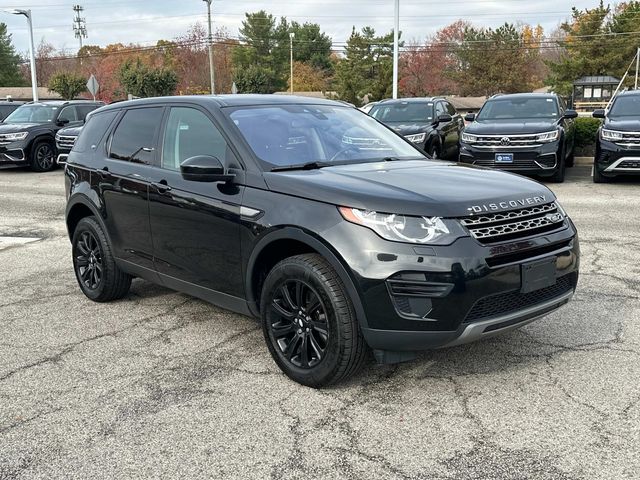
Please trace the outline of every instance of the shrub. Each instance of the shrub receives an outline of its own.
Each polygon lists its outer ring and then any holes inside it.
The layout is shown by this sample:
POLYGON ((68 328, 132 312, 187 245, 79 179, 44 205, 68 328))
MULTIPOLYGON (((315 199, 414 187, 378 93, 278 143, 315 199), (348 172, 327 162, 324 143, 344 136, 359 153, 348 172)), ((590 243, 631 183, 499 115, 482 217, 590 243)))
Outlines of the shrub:
POLYGON ((587 117, 581 117, 576 120, 576 133, 575 144, 576 154, 580 156, 590 156, 594 154, 594 149, 597 138, 597 131, 601 124, 599 119, 587 117))
POLYGON ((87 79, 74 73, 61 72, 51 77, 48 87, 49 90, 60 94, 63 99, 67 100, 71 100, 87 89, 86 87, 87 79))

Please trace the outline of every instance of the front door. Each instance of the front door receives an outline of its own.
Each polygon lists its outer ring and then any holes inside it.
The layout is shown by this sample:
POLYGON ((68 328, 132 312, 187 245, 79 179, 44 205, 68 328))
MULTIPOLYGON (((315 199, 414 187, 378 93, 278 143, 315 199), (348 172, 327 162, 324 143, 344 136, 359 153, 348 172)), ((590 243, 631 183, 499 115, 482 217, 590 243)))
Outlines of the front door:
POLYGON ((185 290, 185 285, 175 285, 176 280, 234 297, 244 297, 240 242, 240 206, 244 187, 235 183, 205 183, 185 180, 180 173, 180 164, 190 158, 202 155, 218 157, 227 167, 238 167, 235 157, 221 133, 207 113, 195 107, 175 106, 168 111, 161 143, 160 165, 155 169, 150 190, 150 213, 156 269, 161 274, 164 282, 170 287, 185 290))

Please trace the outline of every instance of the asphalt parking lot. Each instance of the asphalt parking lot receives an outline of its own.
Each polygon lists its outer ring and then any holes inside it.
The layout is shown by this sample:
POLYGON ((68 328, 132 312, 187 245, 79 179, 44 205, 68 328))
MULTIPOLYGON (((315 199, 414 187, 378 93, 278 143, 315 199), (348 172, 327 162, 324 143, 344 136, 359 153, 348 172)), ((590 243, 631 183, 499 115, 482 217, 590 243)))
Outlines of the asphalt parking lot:
POLYGON ((640 475, 640 180, 598 186, 591 182, 589 167, 574 167, 564 185, 551 185, 580 230, 583 255, 581 277, 575 300, 565 308, 518 331, 480 343, 422 354, 418 361, 397 366, 378 367, 372 362, 349 383, 319 392, 288 381, 271 360, 256 322, 136 279, 126 300, 110 304, 93 304, 82 295, 75 282, 63 218, 65 204, 62 171, 40 175, 19 169, 0 170, 0 479, 139 478, 209 478, 554 479, 632 479, 640 475))

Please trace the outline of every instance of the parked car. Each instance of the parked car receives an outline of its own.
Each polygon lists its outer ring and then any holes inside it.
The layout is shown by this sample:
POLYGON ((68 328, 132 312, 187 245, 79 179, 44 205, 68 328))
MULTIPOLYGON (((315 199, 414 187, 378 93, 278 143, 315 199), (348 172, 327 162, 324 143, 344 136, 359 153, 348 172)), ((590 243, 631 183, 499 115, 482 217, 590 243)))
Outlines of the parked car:
POLYGON ((55 138, 57 153, 57 163, 61 165, 65 164, 68 156, 77 138, 84 127, 84 124, 81 125, 73 126, 60 129, 56 134, 55 138))
POLYGON ((597 110, 593 112, 593 117, 604 119, 604 123, 599 130, 594 161, 594 172, 593 176, 594 182, 599 183, 607 182, 617 176, 626 175, 640 175, 640 90, 621 92, 615 98, 609 110, 597 110))
POLYGON ((412 359, 419 350, 466 343, 517 328, 568 303, 578 280, 579 250, 577 231, 551 191, 536 181, 508 173, 430 160, 424 153, 366 114, 337 102, 289 96, 231 95, 147 99, 110 105, 92 114, 70 153, 65 171, 67 199, 66 222, 72 245, 72 263, 81 290, 91 301, 104 302, 125 297, 134 276, 189 294, 236 312, 260 318, 267 346, 276 363, 291 379, 317 388, 344 379, 357 371, 371 348, 379 362, 390 363, 412 359), (358 138, 377 139, 376 145, 353 143, 358 138))
POLYGON ((14 101, 0 101, 0 123, 2 123, 6 117, 14 111, 26 102, 14 101))
POLYGON ((55 136, 58 130, 66 126, 75 126, 82 125, 88 113, 105 104, 99 102, 76 100, 78 101, 47 101, 24 104, 10 114, 0 126, 0 164, 28 165, 35 171, 42 172, 52 170, 56 164, 56 151, 55 136))
POLYGON ((361 107, 359 109, 365 113, 369 113, 371 110, 378 102, 370 102, 361 107))
POLYGON ((566 167, 574 165, 575 120, 578 115, 576 111, 568 109, 563 99, 555 94, 529 94, 498 95, 490 98, 477 115, 469 114, 465 118, 472 123, 466 127, 461 137, 460 162, 467 163, 529 175, 535 175, 547 178, 555 182, 564 182, 566 167))
POLYGON ((412 99, 386 100, 380 102, 370 111, 370 115, 396 131, 408 140, 428 153, 432 158, 457 159, 460 134, 464 127, 464 121, 449 102, 442 98, 410 98, 412 99))

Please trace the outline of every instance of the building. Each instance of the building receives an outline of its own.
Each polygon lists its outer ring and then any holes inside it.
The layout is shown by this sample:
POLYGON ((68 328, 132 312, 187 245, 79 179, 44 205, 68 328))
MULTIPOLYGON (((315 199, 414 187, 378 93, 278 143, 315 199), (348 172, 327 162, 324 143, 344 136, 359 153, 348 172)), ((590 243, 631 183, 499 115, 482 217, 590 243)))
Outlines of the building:
POLYGON ((573 105, 576 110, 583 111, 592 111, 596 109, 603 108, 607 106, 621 80, 611 76, 585 76, 575 81, 573 88, 573 105))
MULTIPOLYGON (((15 101, 33 101, 32 87, 0 87, 0 100, 6 100, 8 97, 15 101)), ((40 100, 61 100, 62 98, 58 93, 52 92, 47 87, 38 87, 38 95, 40 100)))

